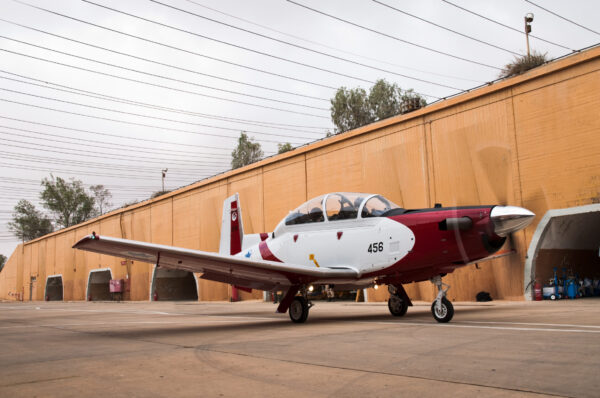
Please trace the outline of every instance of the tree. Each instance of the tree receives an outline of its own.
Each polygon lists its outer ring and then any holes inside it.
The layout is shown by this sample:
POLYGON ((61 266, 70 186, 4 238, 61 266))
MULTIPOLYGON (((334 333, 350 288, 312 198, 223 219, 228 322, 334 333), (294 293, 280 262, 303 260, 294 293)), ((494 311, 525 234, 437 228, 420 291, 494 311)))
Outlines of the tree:
POLYGON ((521 74, 528 70, 532 69, 541 65, 548 61, 547 57, 547 53, 542 54, 538 52, 534 51, 531 55, 515 56, 512 62, 506 65, 505 66, 500 73, 499 77, 505 78, 521 74))
POLYGON ((112 195, 109 190, 104 187, 104 185, 93 185, 89 188, 92 193, 94 198, 96 214, 101 216, 107 208, 113 204, 110 201, 112 195))
POLYGON ((32 203, 26 200, 21 199, 14 208, 14 212, 12 216, 12 220, 8 224, 9 230, 16 236, 23 241, 28 241, 40 237, 53 231, 51 220, 36 209, 32 203))
POLYGON ((51 179, 43 178, 42 185, 44 189, 40 194, 42 205, 53 213, 56 224, 65 228, 86 221, 94 216, 94 198, 86 193, 81 181, 71 178, 70 183, 59 177, 55 177, 51 175, 51 179))
POLYGON ((283 143, 278 143, 278 154, 285 153, 285 152, 293 150, 291 143, 287 142, 289 143, 281 144, 283 143))
POLYGON ((264 154, 259 143, 254 142, 251 138, 249 139, 247 135, 242 131, 238 140, 238 144, 236 148, 232 153, 232 159, 231 164, 233 169, 239 168, 253 163, 261 159, 264 154))
POLYGON ((369 109, 367 92, 363 89, 359 88, 349 90, 342 86, 336 93, 334 99, 331 100, 331 116, 332 120, 335 125, 338 132, 343 132, 371 123, 373 119, 369 109))
POLYGON ((0 255, 0 272, 1 272, 7 260, 7 257, 1 254, 0 255))
POLYGON ((342 87, 337 90, 335 97, 331 101, 331 114, 332 120, 336 127, 336 133, 347 131, 380 120, 400 114, 404 114, 420 108, 426 105, 426 100, 412 90, 403 90, 395 84, 391 84, 380 78, 370 90, 368 95, 363 88, 349 89, 342 87))

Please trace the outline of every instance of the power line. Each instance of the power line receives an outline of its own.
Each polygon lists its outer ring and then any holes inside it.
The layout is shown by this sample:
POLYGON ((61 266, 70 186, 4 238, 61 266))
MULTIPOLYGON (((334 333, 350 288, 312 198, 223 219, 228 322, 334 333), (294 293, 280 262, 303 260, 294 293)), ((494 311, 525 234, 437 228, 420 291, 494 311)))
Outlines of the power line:
POLYGON ((557 17, 577 26, 593 33, 600 35, 600 33, 596 31, 586 27, 563 16, 545 8, 529 0, 524 0, 527 2, 551 14, 557 17))
MULTIPOLYGON (((121 111, 116 109, 99 107, 76 102, 68 101, 55 98, 38 95, 0 87, 0 91, 10 92, 28 96, 67 104, 80 106, 93 109, 112 112, 126 115, 146 118, 195 126, 204 127, 230 131, 240 131, 240 129, 196 123, 189 122, 140 114, 131 112, 121 111)), ((288 139, 297 137, 290 137, 290 136, 273 133, 260 132, 251 130, 244 130, 251 133, 272 136, 282 137, 288 139)), ((233 136, 225 136, 217 134, 196 132, 196 134, 203 135, 237 139, 239 137, 233 136)), ((312 137, 306 137, 302 136, 297 138, 312 140, 312 137)))
POLYGON ((335 75, 373 84, 375 82, 355 76, 349 75, 332 70, 281 57, 273 54, 253 49, 214 38, 194 32, 176 27, 156 21, 119 10, 103 5, 86 0, 80 0, 90 4, 102 8, 137 19, 184 33, 222 44, 275 59, 302 66, 308 68, 317 70, 335 75))
MULTIPOLYGON (((46 173, 50 171, 54 173, 59 173, 71 175, 82 175, 96 177, 110 177, 130 180, 134 178, 138 180, 157 181, 157 178, 141 176, 136 176, 121 174, 111 174, 101 173, 95 170, 89 171, 81 171, 61 169, 55 169, 49 170, 46 168, 27 166, 19 165, 11 163, 0 163, 0 166, 8 168, 26 170, 41 171, 46 173)), ((198 181, 198 178, 190 183, 190 179, 181 179, 171 178, 171 181, 181 181, 189 184, 198 181)), ((198 174, 199 179, 207 178, 210 176, 198 174)), ((219 172, 213 175, 221 174, 219 172)))
POLYGON ((373 33, 407 44, 429 51, 456 59, 486 67, 498 70, 502 70, 500 68, 480 62, 472 60, 438 50, 419 44, 388 34, 376 30, 350 21, 321 11, 296 2, 292 0, 286 0, 288 2, 309 10, 328 17, 373 33))
MULTIPOLYGON (((29 162, 55 164, 67 166, 84 167, 88 167, 96 169, 113 170, 111 171, 127 170, 128 173, 133 173, 136 175, 145 175, 150 176, 158 174, 159 168, 143 167, 136 167, 132 165, 116 164, 100 163, 85 161, 31 155, 0 151, 4 160, 8 159, 29 162)), ((188 176, 193 177, 200 173, 211 172, 220 168, 216 166, 197 166, 194 169, 186 168, 189 172, 178 171, 181 169, 170 168, 169 173, 173 172, 182 177, 188 176)), ((71 153, 51 150, 44 150, 44 152, 48 152, 72 155, 71 153)), ((22 148, 28 148, 17 145, 4 144, 4 146, 22 148)), ((116 159, 114 158, 104 157, 107 159, 116 159)), ((226 165, 224 169, 230 169, 226 165)), ((38 151, 41 149, 31 148, 38 151)), ((93 156, 97 158, 102 156, 93 156)))
POLYGON ((205 149, 213 149, 230 151, 231 147, 219 147, 203 145, 177 143, 173 142, 149 139, 146 138, 132 137, 90 130, 72 128, 58 125, 36 122, 28 120, 4 116, 0 116, 0 118, 10 120, 31 124, 42 126, 55 128, 77 132, 81 132, 86 133, 104 136, 139 141, 150 142, 177 146, 194 147, 205 149))
MULTIPOLYGON (((198 71, 181 67, 142 57, 127 53, 104 47, 79 40, 60 35, 46 31, 22 24, 0 18, 0 21, 34 31, 65 40, 113 53, 132 58, 187 72, 209 77, 221 80, 251 87, 258 88, 275 92, 297 96, 317 100, 328 101, 328 99, 278 89, 240 81, 198 71)), ((210 88, 217 90, 222 90, 211 86, 210 88)))
POLYGON ((284 32, 265 25, 260 24, 247 19, 236 16, 199 3, 192 0, 184 0, 195 5, 243 22, 289 37, 305 42, 333 50, 338 52, 373 61, 401 68, 432 75, 475 83, 484 83, 480 81, 457 76, 449 75, 430 71, 397 64, 384 60, 370 57, 341 49, 319 42, 295 35, 284 32))
MULTIPOLYGON (((155 186, 144 186, 122 185, 114 185, 110 184, 106 185, 102 184, 104 188, 110 189, 111 193, 115 192, 130 191, 141 192, 147 190, 152 190, 156 188, 155 186)), ((0 177, 1 182, 19 185, 33 186, 40 187, 42 182, 39 180, 21 178, 9 177, 0 177)), ((82 182, 83 185, 88 187, 99 184, 88 184, 82 182)))
MULTIPOLYGON (((0 35, 1 38, 34 47, 88 61, 120 69, 145 75, 198 87, 218 90, 268 101, 318 110, 327 111, 327 108, 322 108, 280 100, 248 94, 239 93, 228 90, 215 88, 197 83, 187 81, 147 72, 135 69, 92 59, 76 55, 12 38, 0 35)), ((120 79, 167 89, 196 95, 204 97, 256 107, 291 113, 296 113, 309 116, 318 117, 323 117, 318 115, 303 113, 295 111, 242 101, 196 92, 186 90, 176 89, 172 87, 156 84, 135 79, 127 78, 121 76, 99 71, 92 69, 80 67, 65 63, 50 60, 21 53, 4 49, 0 50, 30 58, 84 71, 120 79)))
MULTIPOLYGON (((83 139, 79 137, 76 138, 54 134, 38 132, 33 130, 25 129, 2 125, 0 123, 0 128, 4 128, 23 132, 27 132, 39 135, 50 137, 64 138, 68 140, 74 140, 75 142, 57 140, 53 140, 54 142, 58 142, 75 145, 88 146, 92 146, 95 148, 101 148, 127 152, 128 154, 132 152, 146 153, 150 154, 165 155, 165 153, 171 155, 180 153, 189 156, 195 156, 202 155, 202 157, 211 158, 215 156, 223 158, 230 159, 230 156, 225 154, 202 154, 198 152, 187 151, 167 150, 160 148, 151 148, 127 145, 116 143, 107 142, 95 140, 83 139), (94 143, 93 145, 83 144, 80 142, 89 142, 94 143), (141 149, 152 149, 149 151, 139 150, 141 149), (112 145, 116 147, 105 146, 103 145, 112 145)), ((10 134, 13 135, 27 138, 40 139, 40 138, 12 133, 10 134)))
POLYGON ((182 52, 231 65, 282 78, 312 85, 335 90, 338 88, 323 84, 305 80, 249 66, 199 53, 194 51, 188 50, 160 42, 131 34, 107 27, 91 22, 63 14, 18 0, 11 0, 17 3, 45 12, 95 27, 115 33, 140 40, 182 52))
POLYGON ((511 54, 519 56, 520 54, 516 52, 510 50, 493 44, 485 41, 462 33, 457 31, 438 24, 421 17, 415 15, 389 5, 378 0, 371 0, 374 2, 388 8, 421 21, 458 35, 491 47, 507 52, 511 54))
MULTIPOLYGON (((105 159, 126 160, 134 161, 138 160, 142 160, 146 163, 163 164, 167 163, 177 165, 192 167, 204 167, 200 165, 205 165, 211 168, 223 165, 223 162, 213 163, 215 162, 188 162, 182 161, 183 163, 170 159, 162 159, 139 156, 127 156, 127 158, 111 156, 115 154, 96 151, 89 151, 81 149, 76 149, 66 148, 59 146, 55 146, 47 144, 40 144, 5 138, 0 138, 4 146, 13 147, 24 149, 34 149, 39 151, 50 152, 69 155, 76 155, 88 157, 92 157, 105 159), (8 144, 6 142, 32 145, 36 147, 40 147, 43 149, 38 149, 30 147, 8 144), (47 148, 62 149, 62 151, 52 150, 47 148), (81 155, 81 153, 86 153, 86 155, 81 155), (65 152, 65 150, 72 151, 70 152, 65 152)), ((120 165, 123 167, 129 167, 130 170, 142 168, 138 166, 128 165, 120 165)), ((14 134, 12 133, 0 131, 0 134, 8 135, 10 136, 14 134)), ((36 155, 36 158, 41 159, 43 158, 36 155)))
MULTIPOLYGON (((399 73, 345 58, 328 53, 316 50, 303 46, 256 32, 201 15, 188 10, 181 9, 168 4, 163 3, 156 0, 148 0, 154 3, 206 20, 238 30, 260 37, 290 46, 314 53, 338 60, 339 60, 371 69, 391 74, 413 80, 441 87, 462 91, 463 89, 450 86, 404 74, 399 73)), ((80 0, 91 4, 98 5, 87 0, 80 0)))
MULTIPOLYGON (((520 34, 525 34, 523 30, 518 29, 492 19, 480 14, 474 12, 470 10, 451 2, 447 0, 441 0, 444 2, 452 6, 471 14, 479 17, 488 21, 504 27, 519 33, 520 34)), ((529 34, 530 37, 536 38, 536 39, 558 47, 568 50, 573 51, 577 51, 568 47, 549 41, 538 36, 534 36, 533 34, 529 34)))
MULTIPOLYGON (((0 98, 0 101, 41 109, 62 113, 86 117, 96 119, 109 121, 132 125, 134 125, 151 128, 185 133, 197 135, 208 135, 215 136, 223 138, 231 138, 236 139, 236 137, 222 136, 216 134, 202 133, 197 132, 188 130, 177 129, 145 124, 132 122, 116 119, 107 118, 103 117, 68 111, 47 107, 36 105, 15 101, 9 100, 4 98, 0 98)), ((273 142, 280 143, 282 140, 272 140, 262 139, 257 141, 269 142, 273 142)))
MULTIPOLYGON (((143 186, 127 185, 118 185, 106 184, 108 185, 100 184, 105 188, 111 191, 111 194, 116 193, 132 191, 137 192, 144 192, 148 190, 156 189, 156 186, 147 185, 143 186)), ((0 181, 3 183, 17 185, 23 185, 31 187, 33 186, 40 188, 41 184, 41 180, 34 180, 26 178, 4 177, 0 177, 0 181)), ((87 184, 83 182, 81 183, 85 186, 90 187, 93 185, 99 185, 97 184, 87 184)), ((33 188, 26 188, 31 189, 33 188)))
POLYGON ((97 92, 85 90, 48 81, 34 78, 0 69, 0 72, 7 74, 42 83, 38 84, 26 81, 0 76, 0 79, 10 80, 21 83, 69 93, 99 99, 109 100, 120 103, 129 104, 156 110, 161 110, 174 113, 189 115, 197 117, 242 124, 248 124, 257 126, 282 130, 315 134, 322 134, 318 132, 303 130, 287 127, 293 127, 325 130, 329 128, 323 127, 299 125, 262 121, 235 118, 216 115, 206 114, 178 108, 172 108, 159 105, 136 101, 120 97, 111 96, 97 92), (57 88, 62 87, 63 89, 57 88))

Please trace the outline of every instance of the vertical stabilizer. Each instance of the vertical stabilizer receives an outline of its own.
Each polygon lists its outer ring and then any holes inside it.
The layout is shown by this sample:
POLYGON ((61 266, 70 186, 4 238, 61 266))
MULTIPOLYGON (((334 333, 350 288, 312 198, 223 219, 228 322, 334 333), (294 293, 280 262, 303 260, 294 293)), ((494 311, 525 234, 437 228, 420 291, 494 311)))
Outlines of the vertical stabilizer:
POLYGON ((219 254, 232 255, 239 253, 242 247, 243 233, 243 228, 241 208, 239 200, 239 195, 236 193, 224 201, 221 231, 219 254))

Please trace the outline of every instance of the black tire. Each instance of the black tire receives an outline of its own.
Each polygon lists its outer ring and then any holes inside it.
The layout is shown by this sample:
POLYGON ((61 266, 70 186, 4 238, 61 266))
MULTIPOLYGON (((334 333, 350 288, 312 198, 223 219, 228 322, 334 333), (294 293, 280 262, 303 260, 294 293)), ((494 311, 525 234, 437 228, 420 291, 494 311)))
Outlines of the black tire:
POLYGON ((431 311, 433 316, 435 320, 441 323, 447 323, 453 318, 454 312, 453 306, 451 302, 444 297, 442 299, 442 308, 440 313, 437 312, 436 305, 436 301, 432 302, 431 311))
POLYGON ((407 311, 408 307, 408 303, 404 300, 398 296, 392 295, 388 300, 388 308, 391 314, 394 316, 400 317, 405 315, 407 311))
POLYGON ((303 323, 307 320, 309 312, 309 308, 307 300, 303 296, 298 296, 293 299, 288 310, 289 315, 291 320, 295 323, 303 323))

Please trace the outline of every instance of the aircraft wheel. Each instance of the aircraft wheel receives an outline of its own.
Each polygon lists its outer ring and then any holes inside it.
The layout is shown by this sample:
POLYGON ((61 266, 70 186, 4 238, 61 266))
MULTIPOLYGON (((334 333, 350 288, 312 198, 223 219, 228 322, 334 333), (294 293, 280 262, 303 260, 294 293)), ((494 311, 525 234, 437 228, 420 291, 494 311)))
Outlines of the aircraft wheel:
POLYGON ((290 318, 294 323, 304 323, 307 319, 309 311, 309 306, 307 301, 303 296, 298 296, 293 299, 288 311, 290 318))
POLYGON ((388 301, 388 308, 391 314, 398 317, 403 316, 406 314, 408 307, 408 303, 401 298, 395 295, 391 295, 388 301))
POLYGON ((433 316, 435 320, 441 323, 447 323, 452 319, 454 312, 453 306, 451 302, 444 297, 442 299, 441 308, 438 309, 436 305, 436 301, 432 302, 431 311, 433 316))

